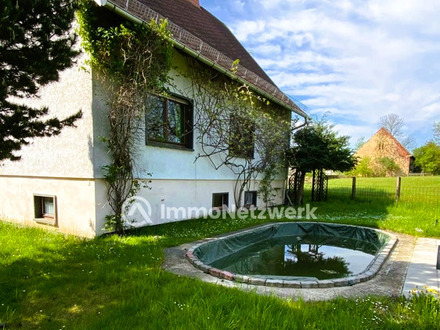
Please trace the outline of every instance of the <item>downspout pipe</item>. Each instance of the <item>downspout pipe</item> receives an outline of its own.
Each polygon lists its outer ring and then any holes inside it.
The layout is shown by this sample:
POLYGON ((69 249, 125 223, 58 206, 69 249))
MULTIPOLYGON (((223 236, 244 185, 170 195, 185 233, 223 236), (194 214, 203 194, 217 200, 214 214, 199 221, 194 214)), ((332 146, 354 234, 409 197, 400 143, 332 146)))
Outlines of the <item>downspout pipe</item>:
MULTIPOLYGON (((270 94, 252 84, 237 76, 231 72, 220 66, 216 63, 197 52, 189 48, 185 45, 172 38, 170 40, 175 47, 183 51, 205 64, 224 74, 233 80, 237 81, 242 84, 251 86, 251 88, 259 94, 285 108, 287 104, 284 104, 270 94)), ((113 4, 112 4, 106 0, 95 0, 96 3, 101 6, 104 6, 110 10, 137 24, 145 24, 145 22, 136 17, 113 4)), ((289 107, 289 109, 301 117, 305 118, 305 123, 300 126, 299 128, 303 126, 307 123, 307 119, 310 119, 307 114, 300 110, 294 107, 289 107)))
MULTIPOLYGON (((289 173, 289 166, 287 166, 287 176, 284 181, 284 188, 285 186, 284 193, 284 200, 286 200, 286 194, 288 189, 289 173)), ((307 116, 305 117, 304 118, 304 123, 292 129, 292 131, 295 131, 302 128, 308 124, 311 120, 308 120, 311 118, 307 116)))

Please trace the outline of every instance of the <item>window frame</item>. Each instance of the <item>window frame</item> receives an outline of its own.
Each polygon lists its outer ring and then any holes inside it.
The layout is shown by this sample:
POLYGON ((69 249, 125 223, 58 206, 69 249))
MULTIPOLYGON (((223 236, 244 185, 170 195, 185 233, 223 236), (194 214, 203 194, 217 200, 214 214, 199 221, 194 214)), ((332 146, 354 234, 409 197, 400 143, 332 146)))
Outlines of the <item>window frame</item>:
POLYGON ((165 147, 170 148, 193 151, 193 120, 194 113, 192 101, 186 98, 172 94, 168 95, 149 94, 149 96, 159 98, 163 100, 162 119, 162 126, 164 138, 165 141, 152 138, 149 135, 150 128, 148 126, 148 111, 145 111, 145 141, 146 145, 151 146, 165 147), (169 108, 169 100, 182 106, 183 110, 183 115, 184 135, 183 133, 184 142, 180 143, 167 140, 169 136, 168 128, 167 128, 169 108))
POLYGON ((57 205, 57 199, 56 195, 38 194, 34 193, 33 195, 34 217, 34 221, 41 224, 53 226, 58 226, 57 205), (50 198, 51 198, 53 203, 53 214, 43 212, 45 211, 44 200, 50 198))
POLYGON ((229 193, 227 192, 220 192, 218 193, 212 193, 212 209, 215 210, 224 210, 228 208, 229 208, 229 193), (222 202, 223 202, 221 206, 215 206, 214 203, 215 197, 219 195, 223 196, 222 197, 222 202), (224 203, 225 198, 226 196, 226 203, 224 203))
POLYGON ((252 190, 252 191, 249 190, 244 192, 244 207, 249 208, 253 206, 253 207, 257 207, 258 193, 256 190, 252 190), (246 204, 246 195, 248 194, 252 194, 252 203, 250 204, 246 204))

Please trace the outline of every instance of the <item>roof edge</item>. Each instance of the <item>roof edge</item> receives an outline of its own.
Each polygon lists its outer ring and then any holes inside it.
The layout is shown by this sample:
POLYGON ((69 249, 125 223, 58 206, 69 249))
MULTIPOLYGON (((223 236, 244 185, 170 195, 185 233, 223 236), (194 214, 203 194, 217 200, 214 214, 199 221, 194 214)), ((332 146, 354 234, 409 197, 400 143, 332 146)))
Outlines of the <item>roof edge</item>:
MULTIPOLYGON (((275 86, 239 64, 235 73, 228 69, 224 63, 228 63, 232 69, 234 61, 223 54, 213 47, 205 43, 197 37, 170 21, 169 22, 170 29, 181 30, 192 39, 191 41, 196 41, 199 45, 199 51, 174 37, 170 39, 175 47, 180 49, 198 60, 224 74, 234 80, 247 85, 253 90, 264 97, 304 118, 310 118, 304 111, 307 107, 297 100, 293 101, 282 92, 275 86), (214 51, 218 53, 216 61, 211 59, 202 53, 203 49, 207 53, 211 53, 214 51), (268 89, 273 89, 273 92, 269 92, 268 89), (249 81, 254 78, 256 82, 249 81)), ((136 23, 143 24, 147 23, 149 18, 157 21, 164 17, 147 6, 137 1, 121 0, 94 0, 98 5, 104 6, 122 16, 136 23), (122 4, 126 5, 123 8, 122 4)))
POLYGON ((401 147, 405 152, 406 150, 407 156, 412 156, 412 153, 408 151, 408 149, 404 146, 402 144, 394 135, 390 133, 388 129, 386 129, 383 125, 375 134, 375 135, 382 131, 383 131, 397 143, 399 147, 401 147))

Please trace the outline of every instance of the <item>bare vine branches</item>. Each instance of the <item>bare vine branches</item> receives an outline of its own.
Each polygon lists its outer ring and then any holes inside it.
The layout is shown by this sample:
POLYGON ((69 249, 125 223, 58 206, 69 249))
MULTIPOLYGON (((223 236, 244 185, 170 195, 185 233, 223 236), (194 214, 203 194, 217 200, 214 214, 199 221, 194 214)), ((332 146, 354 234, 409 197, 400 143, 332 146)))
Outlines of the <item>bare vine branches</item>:
MULTIPOLYGON (((239 83, 193 60, 187 58, 187 77, 191 82, 190 94, 198 105, 194 122, 194 128, 202 152, 196 158, 208 158, 216 170, 224 166, 230 169, 236 177, 234 195, 235 205, 241 208, 243 193, 249 183, 259 175, 264 175, 267 184, 265 188, 270 190, 271 184, 282 162, 282 156, 288 147, 290 122, 290 113, 274 105, 269 105, 268 101, 252 92, 248 86, 239 83)), ((271 195, 269 190, 265 196, 271 195)))
POLYGON ((148 94, 162 91, 168 79, 168 74, 171 64, 171 45, 168 38, 169 34, 166 28, 166 21, 159 24, 152 23, 148 26, 134 25, 127 22, 119 25, 112 25, 107 22, 102 27, 98 23, 109 16, 97 20, 94 4, 89 1, 84 1, 79 15, 80 27, 80 32, 85 50, 90 54, 90 65, 105 89, 106 100, 108 105, 108 113, 109 135, 103 138, 107 145, 112 162, 102 168, 107 185, 107 199, 114 214, 107 216, 106 228, 123 234, 125 225, 122 214, 125 201, 136 193, 140 187, 140 182, 134 178, 133 170, 135 166, 136 144, 143 129, 148 94))

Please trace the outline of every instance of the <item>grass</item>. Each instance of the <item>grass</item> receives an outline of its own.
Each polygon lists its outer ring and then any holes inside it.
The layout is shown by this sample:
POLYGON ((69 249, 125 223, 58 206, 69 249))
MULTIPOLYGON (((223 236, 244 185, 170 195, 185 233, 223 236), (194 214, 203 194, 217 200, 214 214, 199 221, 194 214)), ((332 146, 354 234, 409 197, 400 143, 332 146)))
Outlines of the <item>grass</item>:
MULTIPOLYGON (((395 203, 396 178, 357 178, 356 200, 351 200, 351 191, 352 179, 329 179, 328 201, 312 204, 319 208, 315 213, 320 221, 341 222, 396 231, 416 236, 433 237, 440 237, 440 176, 434 177, 403 177, 401 183, 401 198, 399 202, 395 203)), ((306 187, 309 190, 305 192, 305 202, 309 202, 310 187, 306 187)))
MULTIPOLYGON (((144 328, 211 329, 258 329, 263 328, 308 329, 351 329, 355 328, 372 329, 430 329, 439 328, 440 320, 439 292, 419 293, 409 300, 402 297, 369 297, 354 299, 339 299, 323 302, 306 302, 259 295, 234 289, 221 287, 166 272, 161 269, 164 248, 262 223, 267 220, 238 219, 221 220, 208 219, 183 222, 145 228, 131 233, 126 237, 108 236, 87 240, 34 228, 22 228, 17 225, 0 222, 1 247, 0 252, 0 323, 6 323, 6 329, 22 328, 67 329, 128 329, 144 328)), ((412 210, 386 203, 380 204, 337 199, 331 199, 326 203, 316 203, 318 220, 366 225, 399 231, 440 237, 440 232, 432 222, 421 220, 419 214, 430 214, 425 208, 428 204, 419 204, 418 208, 412 210), (414 230, 414 226, 424 228, 423 234, 414 230)))

